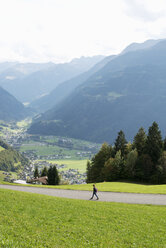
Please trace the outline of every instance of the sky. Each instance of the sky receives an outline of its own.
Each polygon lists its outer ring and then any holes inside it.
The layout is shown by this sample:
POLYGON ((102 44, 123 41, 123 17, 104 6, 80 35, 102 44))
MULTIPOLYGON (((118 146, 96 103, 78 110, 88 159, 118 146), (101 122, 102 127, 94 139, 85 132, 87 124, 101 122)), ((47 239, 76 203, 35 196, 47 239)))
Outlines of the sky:
POLYGON ((65 62, 83 56, 106 55, 118 54, 127 46, 134 42, 143 42, 149 39, 157 39, 166 38, 166 0, 0 0, 0 62, 5 61, 34 62, 47 62, 51 61, 57 63, 65 62))

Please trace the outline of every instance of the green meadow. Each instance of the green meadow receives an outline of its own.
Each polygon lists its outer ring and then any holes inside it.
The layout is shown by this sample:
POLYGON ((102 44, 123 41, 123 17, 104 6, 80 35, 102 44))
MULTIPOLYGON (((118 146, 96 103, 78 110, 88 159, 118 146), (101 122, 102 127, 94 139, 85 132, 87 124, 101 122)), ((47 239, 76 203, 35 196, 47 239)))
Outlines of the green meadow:
POLYGON ((165 232, 166 226, 166 206, 134 205, 115 203, 94 202, 88 201, 67 199, 13 191, 0 189, 0 248, 7 248, 71 248, 80 247, 92 248, 94 247, 99 248, 103 247, 108 248, 162 248, 166 247, 166 236, 165 232))

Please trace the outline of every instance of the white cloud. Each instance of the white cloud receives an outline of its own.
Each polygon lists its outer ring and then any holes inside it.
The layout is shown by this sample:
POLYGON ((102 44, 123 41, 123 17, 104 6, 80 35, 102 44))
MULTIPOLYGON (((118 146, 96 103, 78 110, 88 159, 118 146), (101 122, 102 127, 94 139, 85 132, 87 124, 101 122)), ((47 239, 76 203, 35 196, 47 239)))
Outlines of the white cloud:
POLYGON ((99 54, 105 54, 107 55, 120 52, 126 46, 132 42, 141 42, 150 38, 164 38, 166 31, 166 8, 164 0, 111 0, 21 0, 0 0, 0 60, 11 60, 39 62, 53 61, 60 62, 74 58, 72 57, 89 56, 99 54))

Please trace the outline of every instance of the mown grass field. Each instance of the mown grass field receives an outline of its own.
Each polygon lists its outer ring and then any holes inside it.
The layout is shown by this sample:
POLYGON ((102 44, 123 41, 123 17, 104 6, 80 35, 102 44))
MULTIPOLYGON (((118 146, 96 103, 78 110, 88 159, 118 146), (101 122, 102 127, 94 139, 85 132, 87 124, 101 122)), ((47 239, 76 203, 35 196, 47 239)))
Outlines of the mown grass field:
POLYGON ((96 202, 66 199, 13 191, 5 190, 0 189, 0 248, 34 248, 79 248, 85 247, 88 248, 98 247, 113 248, 162 248, 166 247, 166 236, 165 232, 166 224, 166 207, 162 206, 136 205, 96 202))

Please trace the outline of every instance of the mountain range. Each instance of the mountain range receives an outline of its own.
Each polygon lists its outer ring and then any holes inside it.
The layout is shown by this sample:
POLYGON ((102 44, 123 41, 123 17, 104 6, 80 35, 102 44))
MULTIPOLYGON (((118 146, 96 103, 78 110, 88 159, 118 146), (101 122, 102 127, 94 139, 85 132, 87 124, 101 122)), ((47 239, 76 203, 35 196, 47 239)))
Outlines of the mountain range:
POLYGON ((0 63, 0 86, 2 87, 19 100, 23 103, 29 103, 41 97, 50 93, 54 89, 61 83, 74 77, 88 70, 92 67, 98 62, 104 58, 104 56, 100 56, 86 57, 82 57, 77 59, 73 59, 71 62, 58 64, 51 63, 43 63, 39 64, 31 63, 26 63, 10 62, 0 63))
POLYGON ((29 133, 38 134, 57 135, 73 137, 98 142, 105 142, 103 141, 113 142, 117 134, 121 129, 125 132, 127 139, 131 140, 142 125, 146 130, 154 121, 158 122, 163 133, 166 134, 166 119, 165 115, 166 95, 166 40, 151 40, 141 44, 133 44, 129 46, 120 54, 109 59, 106 64, 83 79, 70 94, 51 109, 37 117, 29 130, 29 133))

